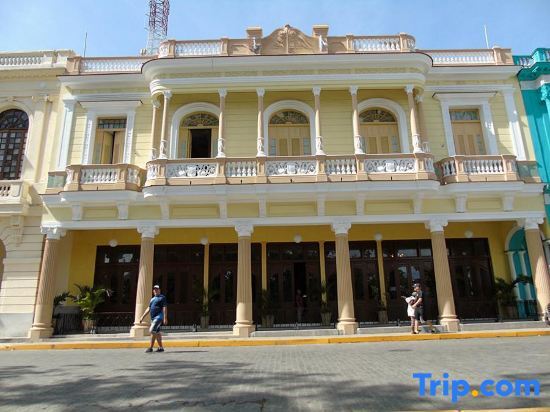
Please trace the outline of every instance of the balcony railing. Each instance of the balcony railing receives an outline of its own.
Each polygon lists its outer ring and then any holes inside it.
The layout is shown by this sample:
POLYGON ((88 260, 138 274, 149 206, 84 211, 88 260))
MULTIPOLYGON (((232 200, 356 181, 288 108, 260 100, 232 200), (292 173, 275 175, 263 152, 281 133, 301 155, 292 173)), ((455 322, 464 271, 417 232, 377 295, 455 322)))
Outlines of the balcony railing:
POLYGON ((514 64, 519 65, 525 67, 530 67, 536 63, 543 62, 550 62, 550 49, 546 48, 538 48, 530 55, 523 55, 513 56, 514 64))
POLYGON ((61 50, 57 51, 51 50, 46 51, 24 52, 14 52, 0 53, 0 69, 28 69, 65 67, 68 58, 74 54, 72 51, 66 50, 61 50))
POLYGON ((72 74, 76 74, 107 73, 109 72, 114 73, 139 73, 143 64, 153 57, 119 57, 101 58, 93 57, 91 58, 75 57, 68 60, 67 71, 72 74))
POLYGON ((457 156, 444 159, 439 162, 437 166, 440 172, 443 184, 464 182, 503 181, 513 181, 524 180, 527 182, 541 182, 536 172, 536 164, 533 162, 516 162, 514 155, 498 155, 496 156, 457 156), (518 169, 522 169, 522 173, 518 173, 518 169))
MULTIPOLYGON (((467 182, 522 181, 529 183, 541 182, 535 161, 517 161, 513 155, 484 156, 457 156, 446 158, 434 164, 433 156, 428 153, 395 153, 393 154, 341 155, 286 157, 215 158, 199 159, 156 159, 147 163, 145 170, 133 165, 124 164, 112 165, 71 165, 64 171, 49 172, 46 194, 55 194, 62 191, 127 190, 140 191, 143 187, 158 186, 176 186, 228 184, 287 183, 367 181, 438 180, 443 184, 467 182)), ((0 187, 0 199, 18 191, 5 185, 0 187)))
POLYGON ((49 173, 46 194, 58 193, 62 191, 120 190, 140 190, 143 184, 144 176, 143 170, 137 166, 126 164, 118 164, 114 165, 74 165, 68 166, 64 172, 57 171, 49 173))
POLYGON ((28 187, 27 183, 22 180, 0 180, 0 204, 17 204, 26 202, 26 200, 28 193, 28 187))

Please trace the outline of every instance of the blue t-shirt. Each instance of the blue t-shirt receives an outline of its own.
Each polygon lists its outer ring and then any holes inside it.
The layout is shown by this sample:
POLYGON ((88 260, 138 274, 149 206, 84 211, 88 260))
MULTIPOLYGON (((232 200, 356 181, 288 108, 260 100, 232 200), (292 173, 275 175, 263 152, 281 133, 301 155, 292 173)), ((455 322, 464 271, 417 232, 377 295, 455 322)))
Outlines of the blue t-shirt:
POLYGON ((151 300, 149 305, 151 318, 154 319, 158 317, 163 320, 163 308, 167 306, 166 299, 164 295, 161 294, 157 296, 154 296, 151 300))

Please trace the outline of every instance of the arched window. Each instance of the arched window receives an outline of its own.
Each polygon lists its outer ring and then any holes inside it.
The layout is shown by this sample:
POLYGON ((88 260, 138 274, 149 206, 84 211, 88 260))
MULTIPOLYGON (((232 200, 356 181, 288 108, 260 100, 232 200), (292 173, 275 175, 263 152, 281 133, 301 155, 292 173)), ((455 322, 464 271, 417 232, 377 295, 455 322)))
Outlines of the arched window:
POLYGON ((25 145, 29 124, 28 115, 23 111, 15 109, 11 109, 0 113, 0 180, 9 179, 19 179, 21 174, 25 145))
POLYGON ((307 116, 298 111, 292 110, 281 110, 273 115, 269 121, 269 156, 292 156, 311 155, 311 143, 309 122, 307 116))
POLYGON ((208 158, 215 157, 217 150, 217 137, 218 133, 219 119, 211 113, 201 112, 197 112, 184 117, 181 123, 182 130, 179 134, 178 149, 178 157, 185 158, 208 158))
POLYGON ((366 152, 371 154, 382 153, 397 153, 401 152, 399 137, 398 123, 393 113, 381 108, 370 108, 360 113, 360 131, 366 143, 366 152))

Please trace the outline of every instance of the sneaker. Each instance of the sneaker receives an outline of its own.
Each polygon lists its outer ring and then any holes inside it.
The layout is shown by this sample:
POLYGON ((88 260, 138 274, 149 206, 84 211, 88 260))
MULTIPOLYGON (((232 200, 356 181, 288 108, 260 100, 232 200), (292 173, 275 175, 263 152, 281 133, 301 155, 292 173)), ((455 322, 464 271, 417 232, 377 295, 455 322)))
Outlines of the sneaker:
POLYGON ((157 348, 156 352, 164 352, 164 349, 162 347, 158 347, 160 348, 157 348))
POLYGON ((153 351, 153 349, 151 348, 147 348, 149 349, 146 349, 145 353, 152 353, 153 351))

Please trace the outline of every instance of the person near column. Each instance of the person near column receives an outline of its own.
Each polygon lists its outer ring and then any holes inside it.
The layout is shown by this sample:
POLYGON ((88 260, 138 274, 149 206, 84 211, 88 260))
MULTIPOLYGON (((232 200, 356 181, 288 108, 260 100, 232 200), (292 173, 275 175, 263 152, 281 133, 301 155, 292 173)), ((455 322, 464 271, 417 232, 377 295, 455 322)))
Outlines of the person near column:
POLYGON ((168 320, 167 313, 167 301, 165 296, 161 294, 160 287, 156 284, 153 288, 153 296, 149 304, 149 306, 140 318, 140 323, 143 322, 143 318, 149 313, 151 317, 151 325, 149 330, 151 334, 150 346, 146 351, 146 353, 152 353, 155 341, 156 340, 158 344, 157 352, 164 352, 162 341, 161 325, 167 325, 168 320))
POLYGON ((415 298, 415 302, 412 306, 414 309, 414 326, 413 333, 418 335, 419 331, 419 325, 422 319, 423 322, 423 310, 424 302, 423 293, 421 289, 420 284, 414 284, 414 290, 413 297, 415 298))

